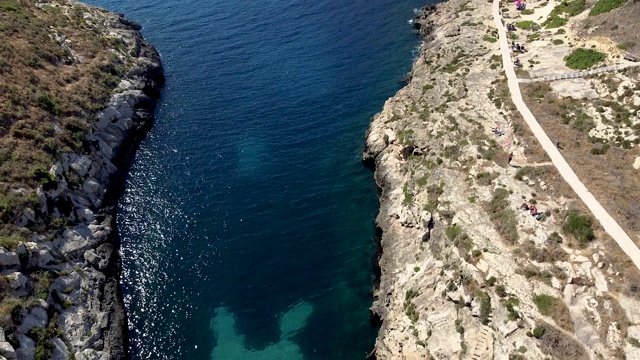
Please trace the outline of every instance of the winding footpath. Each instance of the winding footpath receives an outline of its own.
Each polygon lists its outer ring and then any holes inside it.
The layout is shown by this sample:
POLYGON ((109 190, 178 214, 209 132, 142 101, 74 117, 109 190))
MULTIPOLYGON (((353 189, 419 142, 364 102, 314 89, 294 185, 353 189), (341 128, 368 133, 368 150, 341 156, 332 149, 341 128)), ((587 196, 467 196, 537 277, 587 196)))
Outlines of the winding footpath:
POLYGON ((508 81, 508 85, 513 103, 521 114, 531 130, 540 143, 563 178, 586 205, 605 230, 618 244, 621 248, 631 259, 640 270, 640 250, 632 240, 589 191, 574 172, 537 121, 523 100, 519 86, 519 82, 512 62, 510 49, 505 28, 501 20, 499 4, 500 0, 493 0, 493 18, 499 33, 499 40, 503 65, 508 81))

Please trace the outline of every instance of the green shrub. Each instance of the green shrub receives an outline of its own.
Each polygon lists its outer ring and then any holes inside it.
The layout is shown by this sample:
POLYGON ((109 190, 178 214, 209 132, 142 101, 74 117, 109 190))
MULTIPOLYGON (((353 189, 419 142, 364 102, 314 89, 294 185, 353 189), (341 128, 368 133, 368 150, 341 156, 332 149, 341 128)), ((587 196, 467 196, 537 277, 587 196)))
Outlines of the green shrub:
POLYGON ((38 104, 38 106, 44 110, 54 114, 60 114, 61 111, 57 102, 50 98, 49 95, 45 92, 38 92, 37 95, 36 100, 38 104))
POLYGON ((412 300, 420 294, 416 290, 411 289, 405 292, 405 298, 404 306, 405 310, 405 313, 412 323, 416 323, 419 318, 419 315, 416 308, 415 304, 412 303, 412 300))
POLYGON ((487 325, 489 322, 492 310, 491 303, 491 299, 487 293, 481 291, 476 294, 476 298, 480 303, 480 314, 479 318, 482 324, 487 325))
POLYGON ((462 233, 462 229, 455 224, 448 226, 445 230, 445 234, 449 240, 453 241, 454 240, 462 233))
POLYGON ((530 9, 524 9, 526 10, 522 10, 521 13, 523 15, 530 15, 534 14, 534 10, 530 9))
POLYGON ((479 184, 487 186, 491 184, 491 182, 499 176, 499 174, 498 173, 488 172, 481 172, 476 175, 476 179, 477 179, 479 184))
POLYGON ((575 50, 569 55, 564 58, 567 66, 572 69, 577 69, 582 70, 590 68, 599 63, 604 61, 606 58, 606 54, 590 49, 580 48, 575 50))
POLYGON ((413 201, 413 196, 408 190, 408 185, 406 182, 403 187, 403 191, 404 197, 403 204, 407 205, 412 203, 413 201))
POLYGON ((50 174, 44 167, 40 166, 36 166, 32 171, 32 177, 42 185, 44 190, 49 190, 57 188, 57 181, 54 175, 50 174))
POLYGON ((484 35, 483 40, 493 43, 497 42, 497 39, 493 37, 488 35, 484 35))
POLYGON ((531 29, 536 24, 534 21, 528 20, 524 20, 526 21, 521 21, 516 23, 515 26, 518 28, 525 30, 531 29))
POLYGON ((24 241, 24 238, 20 235, 16 233, 12 233, 14 234, 8 235, 0 234, 0 246, 4 248, 9 250, 13 250, 20 242, 24 241))
POLYGON ((563 17, 554 16, 550 16, 543 24, 547 29, 556 28, 563 26, 568 22, 568 19, 567 19, 563 17))
POLYGON ((493 276, 491 276, 487 281, 487 285, 490 286, 494 286, 495 282, 496 284, 497 279, 493 276))
POLYGON ((476 249, 472 251, 472 256, 475 257, 479 257, 483 254, 482 253, 480 250, 476 249))
POLYGON ((581 215, 575 211, 570 211, 563 225, 562 229, 565 233, 573 236, 582 244, 586 244, 594 240, 595 236, 593 231, 591 219, 585 215, 581 215))
POLYGON ((559 45, 564 44, 564 41, 561 39, 555 39, 551 42, 555 45, 559 45))
POLYGON ((18 12, 19 10, 18 8, 12 5, 2 5, 0 8, 1 9, 4 11, 11 12, 18 12))
POLYGON ((552 296, 544 294, 536 295, 533 297, 533 301, 536 306, 541 314, 545 316, 549 316, 555 306, 557 306, 556 302, 559 300, 552 296))
POLYGON ((539 339, 545 334, 546 330, 546 329, 543 325, 539 325, 535 327, 532 333, 532 335, 538 339, 539 339))
POLYGON ((528 42, 532 42, 539 39, 541 35, 540 34, 538 31, 527 36, 527 40, 528 42))
POLYGON ((610 145, 609 144, 605 144, 599 147, 598 146, 591 149, 590 152, 593 155, 602 155, 606 154, 610 147, 610 145))
POLYGON ((626 0, 598 0, 595 4, 591 10, 589 14, 590 16, 594 16, 599 14, 606 13, 625 4, 626 0))
POLYGON ((514 321, 520 318, 520 314, 515 310, 515 307, 519 305, 519 300, 516 298, 512 297, 507 300, 503 300, 503 302, 507 310, 508 314, 508 316, 507 316, 509 320, 514 321))
POLYGON ((554 231, 554 232, 549 235, 547 239, 548 242, 553 244, 557 244, 562 243, 563 239, 562 238, 558 233, 554 231))

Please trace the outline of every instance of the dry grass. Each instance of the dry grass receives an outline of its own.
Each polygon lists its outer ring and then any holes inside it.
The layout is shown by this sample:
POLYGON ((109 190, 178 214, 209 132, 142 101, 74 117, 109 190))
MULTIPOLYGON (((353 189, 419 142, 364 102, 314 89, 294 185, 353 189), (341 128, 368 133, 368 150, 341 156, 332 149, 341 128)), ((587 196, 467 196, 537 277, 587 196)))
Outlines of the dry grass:
POLYGON ((569 310, 564 302, 560 299, 549 295, 542 294, 534 296, 533 301, 542 315, 552 318, 558 326, 567 331, 572 333, 574 330, 574 325, 569 310))
POLYGON ((587 352, 581 344, 567 334, 548 324, 544 324, 545 330, 544 335, 538 340, 540 350, 546 354, 558 359, 569 359, 574 360, 589 359, 587 352))
POLYGON ((559 99, 552 92, 534 85, 523 85, 522 89, 530 109, 548 134, 554 134, 553 140, 559 140, 564 148, 560 151, 581 180, 607 210, 614 217, 627 233, 636 243, 640 243, 638 236, 640 232, 640 209, 637 205, 640 201, 640 177, 635 169, 631 165, 636 156, 640 156, 640 150, 636 148, 627 150, 612 146, 604 155, 596 155, 589 152, 594 146, 589 142, 588 131, 582 130, 582 125, 576 124, 575 110, 582 105, 579 101, 568 99, 559 99), (569 124, 565 124, 562 119, 568 119, 569 124))
POLYGON ((83 17, 86 8, 75 4, 66 16, 61 8, 49 6, 36 7, 33 1, 21 0, 0 0, 0 128, 0 235, 15 231, 11 225, 23 209, 39 202, 33 190, 42 183, 54 187, 56 182, 46 178, 46 172, 60 152, 81 152, 85 149, 84 139, 85 131, 90 127, 96 112, 105 106, 110 94, 127 68, 126 62, 129 58, 126 47, 120 41, 100 35, 98 27, 87 24, 83 17), (66 36, 68 46, 64 46, 55 39, 55 32, 66 36), (80 58, 81 62, 74 60, 74 55, 80 58), (25 191, 16 192, 20 188, 25 191))
POLYGON ((627 50, 637 55, 640 51, 640 32, 637 31, 638 21, 640 18, 640 2, 636 1, 628 1, 627 5, 613 10, 613 11, 595 16, 590 16, 581 21, 580 25, 575 28, 581 30, 580 35, 584 37, 599 36, 607 37, 619 44, 636 44, 627 50))

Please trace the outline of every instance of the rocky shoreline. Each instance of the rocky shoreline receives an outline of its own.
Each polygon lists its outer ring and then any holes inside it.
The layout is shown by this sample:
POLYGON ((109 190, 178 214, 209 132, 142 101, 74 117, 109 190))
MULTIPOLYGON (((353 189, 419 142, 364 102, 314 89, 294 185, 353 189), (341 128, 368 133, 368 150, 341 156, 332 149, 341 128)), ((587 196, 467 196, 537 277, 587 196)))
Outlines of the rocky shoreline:
MULTIPOLYGON (((363 161, 375 169, 375 180, 380 190, 380 210, 376 220, 381 250, 379 257, 379 283, 375 284, 372 311, 382 322, 372 357, 379 359, 523 359, 556 358, 560 359, 631 358, 640 354, 634 342, 638 334, 639 302, 632 291, 625 290, 624 262, 615 262, 605 234, 596 228, 597 241, 587 246, 578 243, 565 229, 570 214, 581 206, 548 162, 509 99, 490 2, 453 0, 423 7, 412 25, 424 40, 405 87, 386 102, 381 112, 375 115, 367 132, 363 161), (523 201, 541 208, 540 220, 519 209, 523 201)), ((553 6, 553 2, 531 1, 530 8, 553 6)))
POLYGON ((116 204, 121 193, 129 163, 138 145, 152 126, 155 105, 160 96, 159 89, 164 83, 163 71, 158 52, 142 38, 139 25, 127 20, 122 16, 96 7, 74 2, 55 4, 63 12, 82 10, 84 21, 107 40, 116 38, 120 49, 111 56, 115 63, 126 68, 106 107, 98 113, 89 130, 85 132, 85 151, 81 153, 62 153, 49 171, 58 186, 52 189, 38 188, 39 208, 25 210, 17 222, 21 227, 51 216, 68 225, 58 236, 34 235, 26 242, 20 243, 15 251, 0 250, 0 266, 8 281, 13 295, 28 302, 17 307, 11 313, 13 321, 20 323, 11 331, 7 327, 0 337, 0 359, 35 359, 47 354, 49 359, 127 359, 128 342, 126 313, 119 285, 121 262, 119 255, 119 241, 115 220, 116 204), (29 298, 34 291, 42 291, 40 299, 29 298), (34 284, 33 275, 28 277, 22 274, 39 274, 40 278, 34 284))

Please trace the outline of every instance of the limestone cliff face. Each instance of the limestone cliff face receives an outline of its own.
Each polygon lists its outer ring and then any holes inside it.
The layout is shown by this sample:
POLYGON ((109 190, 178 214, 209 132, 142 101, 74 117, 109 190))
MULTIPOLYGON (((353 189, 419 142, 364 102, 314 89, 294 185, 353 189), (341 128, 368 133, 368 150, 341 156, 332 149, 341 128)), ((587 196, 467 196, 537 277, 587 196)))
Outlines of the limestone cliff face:
MULTIPOLYGON (((0 337, 0 358, 15 359, 31 359, 46 354, 52 359, 126 359, 128 345, 126 316, 118 282, 120 274, 119 242, 115 222, 115 208, 129 162, 138 144, 153 124, 153 111, 164 79, 159 55, 155 49, 142 38, 139 25, 124 19, 122 15, 79 3, 64 2, 44 4, 57 7, 64 13, 72 10, 83 14, 85 26, 89 26, 107 41, 116 38, 122 51, 113 53, 114 61, 127 68, 106 106, 90 121, 91 127, 85 134, 85 150, 80 153, 61 153, 49 171, 55 178, 57 186, 49 190, 38 189, 39 208, 25 210, 17 225, 25 225, 50 216, 67 225, 57 236, 32 235, 29 241, 20 243, 15 251, 1 250, 0 265, 11 286, 11 295, 26 302, 12 310, 12 319, 19 322, 15 329, 7 327, 0 337), (34 291, 38 292, 40 299, 32 298, 34 291)), ((85 61, 80 57, 71 61, 85 61)))
POLYGON ((639 352, 626 341, 637 333, 638 301, 622 290, 622 268, 609 259, 604 240, 582 248, 562 232, 565 211, 578 203, 571 194, 563 192, 555 170, 546 162, 511 103, 506 89, 490 2, 453 0, 424 8, 413 24, 425 39, 406 86, 386 102, 382 111, 375 116, 366 135, 365 162, 375 165, 375 181, 381 189, 380 211, 376 221, 381 231, 380 281, 374 290, 375 299, 371 310, 383 321, 374 349, 377 359, 570 359, 633 357, 639 352), (541 220, 518 208, 523 203, 536 204, 541 214, 541 220), (509 153, 518 167, 508 166, 509 153))

